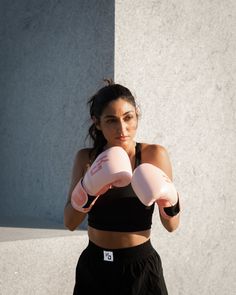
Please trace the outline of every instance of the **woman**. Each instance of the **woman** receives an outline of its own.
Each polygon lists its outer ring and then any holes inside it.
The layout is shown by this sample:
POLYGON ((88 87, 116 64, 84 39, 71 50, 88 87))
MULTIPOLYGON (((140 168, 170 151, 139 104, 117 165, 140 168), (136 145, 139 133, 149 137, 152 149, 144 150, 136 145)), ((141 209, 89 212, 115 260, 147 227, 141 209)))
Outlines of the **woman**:
POLYGON ((177 193, 172 182, 172 168, 166 149, 161 145, 134 142, 138 124, 138 111, 135 100, 129 89, 110 80, 106 80, 108 84, 99 90, 89 101, 90 115, 93 122, 88 132, 93 142, 93 147, 80 150, 76 155, 73 169, 72 178, 68 199, 64 211, 64 218, 65 226, 70 230, 76 230, 88 213, 88 232, 89 242, 79 259, 76 270, 76 281, 73 294, 93 294, 93 292, 108 294, 136 295, 141 294, 168 294, 163 275, 161 260, 150 241, 152 218, 154 207, 158 207, 162 224, 170 232, 174 231, 179 225, 179 202, 177 193), (105 165, 109 165, 113 163, 120 173, 107 172, 105 165), (93 184, 94 171, 102 173, 93 184), (161 195, 163 186, 168 192, 165 196, 161 195), (111 177, 115 176, 118 180, 111 177))

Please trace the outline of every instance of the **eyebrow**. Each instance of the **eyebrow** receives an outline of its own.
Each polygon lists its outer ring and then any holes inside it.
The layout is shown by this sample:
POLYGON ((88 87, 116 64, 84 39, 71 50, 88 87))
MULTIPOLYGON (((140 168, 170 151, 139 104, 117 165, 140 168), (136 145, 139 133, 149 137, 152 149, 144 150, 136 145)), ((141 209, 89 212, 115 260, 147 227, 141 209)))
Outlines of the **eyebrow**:
MULTIPOLYGON (((134 111, 133 110, 125 112, 122 116, 125 116, 129 114, 130 113, 134 113, 134 111)), ((113 115, 105 115, 104 118, 114 118, 117 116, 113 115)))

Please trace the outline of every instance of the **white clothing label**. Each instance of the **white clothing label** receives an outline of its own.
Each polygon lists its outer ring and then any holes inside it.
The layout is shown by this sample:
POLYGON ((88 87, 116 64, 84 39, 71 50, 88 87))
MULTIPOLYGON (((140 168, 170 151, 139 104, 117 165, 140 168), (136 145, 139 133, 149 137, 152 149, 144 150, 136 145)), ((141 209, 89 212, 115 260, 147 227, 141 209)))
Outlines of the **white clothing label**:
POLYGON ((113 257, 113 252, 111 251, 104 251, 106 250, 103 251, 104 255, 104 261, 108 261, 113 262, 114 258, 113 257))

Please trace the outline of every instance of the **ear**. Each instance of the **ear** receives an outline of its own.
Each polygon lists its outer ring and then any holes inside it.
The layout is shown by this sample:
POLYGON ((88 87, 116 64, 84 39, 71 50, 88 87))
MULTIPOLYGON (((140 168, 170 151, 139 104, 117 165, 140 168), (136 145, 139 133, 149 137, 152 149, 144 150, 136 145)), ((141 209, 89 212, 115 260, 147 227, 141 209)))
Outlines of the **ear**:
POLYGON ((92 119, 95 126, 98 130, 101 130, 100 126, 99 121, 95 116, 92 116, 92 119))
POLYGON ((136 106, 136 110, 135 110, 137 118, 139 118, 141 115, 141 111, 139 106, 136 106))

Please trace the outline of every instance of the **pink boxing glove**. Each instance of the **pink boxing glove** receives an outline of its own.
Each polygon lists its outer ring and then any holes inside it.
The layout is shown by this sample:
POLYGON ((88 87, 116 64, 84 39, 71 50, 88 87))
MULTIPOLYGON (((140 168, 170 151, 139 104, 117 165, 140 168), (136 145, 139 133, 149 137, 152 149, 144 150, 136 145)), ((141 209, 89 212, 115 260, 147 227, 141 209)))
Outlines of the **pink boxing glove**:
POLYGON ((166 174, 162 170, 155 166, 151 164, 147 163, 143 163, 137 167, 134 171, 133 176, 131 182, 132 187, 134 191, 140 200, 145 206, 149 206, 156 202, 159 206, 161 210, 160 211, 163 217, 168 218, 175 215, 168 215, 165 211, 166 207, 172 206, 176 204, 178 200, 178 196, 177 192, 173 183, 166 174))
POLYGON ((132 176, 132 169, 129 157, 125 150, 117 145, 106 150, 99 155, 95 160, 82 179, 78 183, 75 187, 72 193, 71 198, 71 203, 74 208, 79 211, 85 213, 89 211, 99 195, 103 194, 112 186, 121 187, 126 186, 130 183, 132 176), (88 208, 83 208, 88 201, 88 195, 94 196, 93 201, 88 208))

